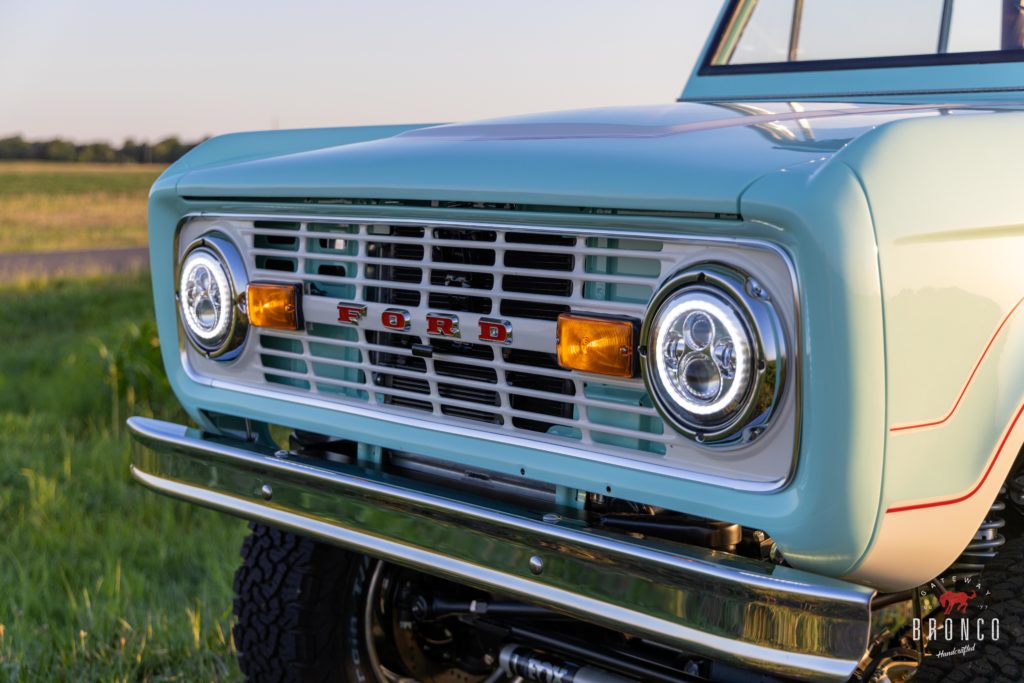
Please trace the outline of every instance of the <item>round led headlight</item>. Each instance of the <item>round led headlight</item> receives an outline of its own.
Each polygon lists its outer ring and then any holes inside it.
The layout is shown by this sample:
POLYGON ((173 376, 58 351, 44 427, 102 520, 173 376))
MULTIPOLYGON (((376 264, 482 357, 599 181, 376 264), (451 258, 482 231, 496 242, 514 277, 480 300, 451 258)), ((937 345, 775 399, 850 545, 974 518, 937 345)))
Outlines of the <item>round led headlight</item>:
POLYGON ((759 285, 735 270, 714 263, 673 276, 655 297, 641 332, 642 348, 641 360, 649 392, 663 417, 684 435, 704 443, 736 443, 756 437, 767 425, 783 387, 783 337, 781 324, 768 296, 759 285))
POLYGON ((238 353, 245 336, 247 320, 243 306, 247 283, 241 256, 231 242, 217 235, 207 235, 189 245, 184 253, 179 270, 177 294, 181 323, 189 340, 196 349, 205 356, 224 360, 232 358, 238 353))

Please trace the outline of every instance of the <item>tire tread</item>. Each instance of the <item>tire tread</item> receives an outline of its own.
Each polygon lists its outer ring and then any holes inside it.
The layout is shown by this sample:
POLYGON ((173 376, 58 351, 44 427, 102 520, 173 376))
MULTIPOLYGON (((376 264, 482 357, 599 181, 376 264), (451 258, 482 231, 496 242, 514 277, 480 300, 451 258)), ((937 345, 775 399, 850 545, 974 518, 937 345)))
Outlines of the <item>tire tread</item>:
POLYGON ((276 528, 250 523, 251 534, 244 541, 240 552, 243 562, 234 575, 234 612, 236 619, 233 635, 241 669, 248 681, 256 683, 321 683, 343 680, 342 637, 338 615, 339 593, 351 556, 344 551, 276 528))

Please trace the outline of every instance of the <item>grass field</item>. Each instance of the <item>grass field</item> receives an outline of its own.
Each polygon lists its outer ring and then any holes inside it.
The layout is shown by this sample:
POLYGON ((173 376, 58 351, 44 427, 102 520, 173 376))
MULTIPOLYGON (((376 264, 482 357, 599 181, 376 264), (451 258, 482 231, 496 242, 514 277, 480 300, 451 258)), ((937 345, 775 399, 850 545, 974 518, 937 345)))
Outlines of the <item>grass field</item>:
MULTIPOLYGON (((241 521, 158 496, 131 482, 128 475, 129 441, 122 426, 126 414, 149 414, 170 419, 184 420, 165 382, 156 344, 148 281, 140 277, 0 287, 5 339, 0 348, 0 518, 4 537, 0 545, 0 681, 218 681, 239 679, 230 636, 231 579, 245 527, 241 521)), ((94 196, 80 173, 75 175, 82 196, 94 196)))
POLYGON ((146 245, 146 201, 149 188, 163 170, 161 166, 145 165, 85 164, 0 161, 0 253, 146 245))

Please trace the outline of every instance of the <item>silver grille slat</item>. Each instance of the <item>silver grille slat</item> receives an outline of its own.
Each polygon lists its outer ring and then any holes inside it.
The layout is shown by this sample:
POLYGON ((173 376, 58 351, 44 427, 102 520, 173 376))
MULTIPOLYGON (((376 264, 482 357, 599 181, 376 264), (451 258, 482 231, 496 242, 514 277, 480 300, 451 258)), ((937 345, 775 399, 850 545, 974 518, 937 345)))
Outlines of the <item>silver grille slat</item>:
POLYGON ((421 224, 300 222, 260 220, 245 224, 236 231, 244 240, 253 280, 301 280, 309 308, 318 311, 337 301, 402 308, 421 321, 428 311, 449 313, 464 318, 468 333, 480 317, 500 318, 513 323, 513 345, 482 344, 471 336, 428 358, 417 358, 403 343, 439 343, 416 330, 395 334, 369 320, 358 328, 335 325, 331 337, 311 328, 299 333, 262 332, 259 353, 267 381, 285 391, 306 392, 341 403, 370 404, 381 410, 406 411, 471 422, 482 429, 520 433, 545 440, 592 445, 658 457, 677 439, 656 414, 640 379, 581 377, 557 367, 555 361, 555 318, 561 309, 642 319, 646 304, 666 265, 678 261, 678 254, 667 253, 660 241, 551 233, 484 227, 447 228, 421 224), (470 286, 451 286, 453 278, 470 286), (534 355, 519 359, 519 350, 534 355))
MULTIPOLYGON (((450 398, 445 397, 437 402, 441 406, 463 408, 509 418, 515 417, 533 420, 542 420, 555 426, 571 428, 578 426, 572 422, 544 415, 450 398)), ((617 436, 633 438, 637 436, 637 431, 605 425, 594 427, 591 431, 617 436)), ((390 389, 385 392, 378 391, 377 393, 388 396, 423 401, 428 400, 427 394, 390 389)), ((363 385, 359 383, 334 380, 316 379, 318 383, 348 388, 365 389, 363 385)), ((652 433, 643 433, 643 440, 661 443, 672 443, 675 439, 652 433)), ((274 374, 294 378, 307 379, 305 373, 275 370, 274 374)), ((430 412, 435 415, 446 414, 436 404, 430 412)), ((579 439, 584 443, 594 443, 584 435, 579 439)))
MULTIPOLYGON (((649 278, 642 276, 626 276, 607 274, 599 276, 580 275, 576 279, 586 282, 597 282, 609 284, 649 284, 649 278)), ((411 262, 407 260, 352 256, 347 256, 342 260, 346 263, 409 267, 411 262)), ((445 265, 456 266, 459 271, 481 273, 494 273, 493 267, 478 266, 466 264, 457 264, 446 262, 428 262, 432 265, 439 266, 445 265)), ((537 275, 539 271, 532 269, 503 268, 503 274, 519 275, 527 277, 537 275)), ((281 256, 281 251, 262 249, 255 249, 251 252, 257 256, 281 256)), ((290 252, 305 257, 313 256, 322 257, 320 253, 300 252, 290 252)), ((425 291, 441 291, 450 292, 450 289, 440 289, 426 285, 425 291)), ((347 280, 347 278, 334 278, 338 280, 347 280)))
MULTIPOLYGON (((299 235, 304 237, 336 240, 340 238, 352 241, 388 243, 392 244, 423 245, 422 237, 414 239, 387 235, 359 234, 340 232, 319 232, 315 230, 300 231, 290 230, 255 229, 241 229, 237 233, 248 236, 259 235, 281 237, 295 237, 299 235)), ((576 247, 562 247, 554 245, 546 245, 544 251, 548 253, 558 254, 597 256, 609 256, 608 248, 576 247)), ((653 259, 670 262, 675 260, 671 255, 647 250, 633 250, 625 249, 615 249, 615 255, 620 256, 653 259)), ((467 242, 462 240, 430 239, 431 246, 454 246, 465 247, 467 242)), ((481 246, 492 244, 498 245, 503 243, 497 242, 478 242, 481 246)), ((637 238, 649 241, 651 238, 637 238)), ((491 228, 480 228, 485 231, 491 228)))
MULTIPOLYGON (((417 373, 389 367, 386 374, 418 379, 424 379, 431 382, 450 383, 454 377, 450 375, 440 375, 435 372, 417 373)), ((564 398, 565 394, 554 393, 534 390, 522 387, 515 387, 515 393, 527 397, 556 400, 560 395, 564 398)), ((312 362, 319 364, 324 364, 353 369, 365 369, 364 364, 319 358, 312 362)), ((591 407, 607 407, 606 403, 579 396, 572 396, 572 402, 577 405, 591 407)), ((615 409, 624 412, 642 415, 650 415, 649 409, 637 406, 616 404, 615 409)), ((498 386, 494 383, 482 381, 474 378, 466 377, 459 377, 458 381, 478 386, 485 389, 498 386)), ((293 355, 261 350, 261 356, 271 356, 287 359, 294 359, 293 355)), ((362 388, 361 383, 341 383, 336 380, 329 380, 317 379, 317 381, 324 381, 341 385, 362 388)), ((290 376, 306 378, 304 373, 290 372, 290 376)), ((275 374, 288 371, 275 370, 275 374)))

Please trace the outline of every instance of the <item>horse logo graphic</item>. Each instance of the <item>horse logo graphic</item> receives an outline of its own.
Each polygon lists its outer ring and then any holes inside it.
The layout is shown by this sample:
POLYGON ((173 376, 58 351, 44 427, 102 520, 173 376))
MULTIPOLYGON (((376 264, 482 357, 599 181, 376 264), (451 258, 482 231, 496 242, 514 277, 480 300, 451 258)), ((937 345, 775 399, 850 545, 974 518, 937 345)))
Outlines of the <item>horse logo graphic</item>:
POLYGON ((947 592, 942 594, 939 599, 940 604, 945 610, 944 614, 948 616, 955 609, 959 609, 962 615, 966 613, 968 602, 976 597, 976 592, 972 590, 970 594, 963 592, 947 592))

